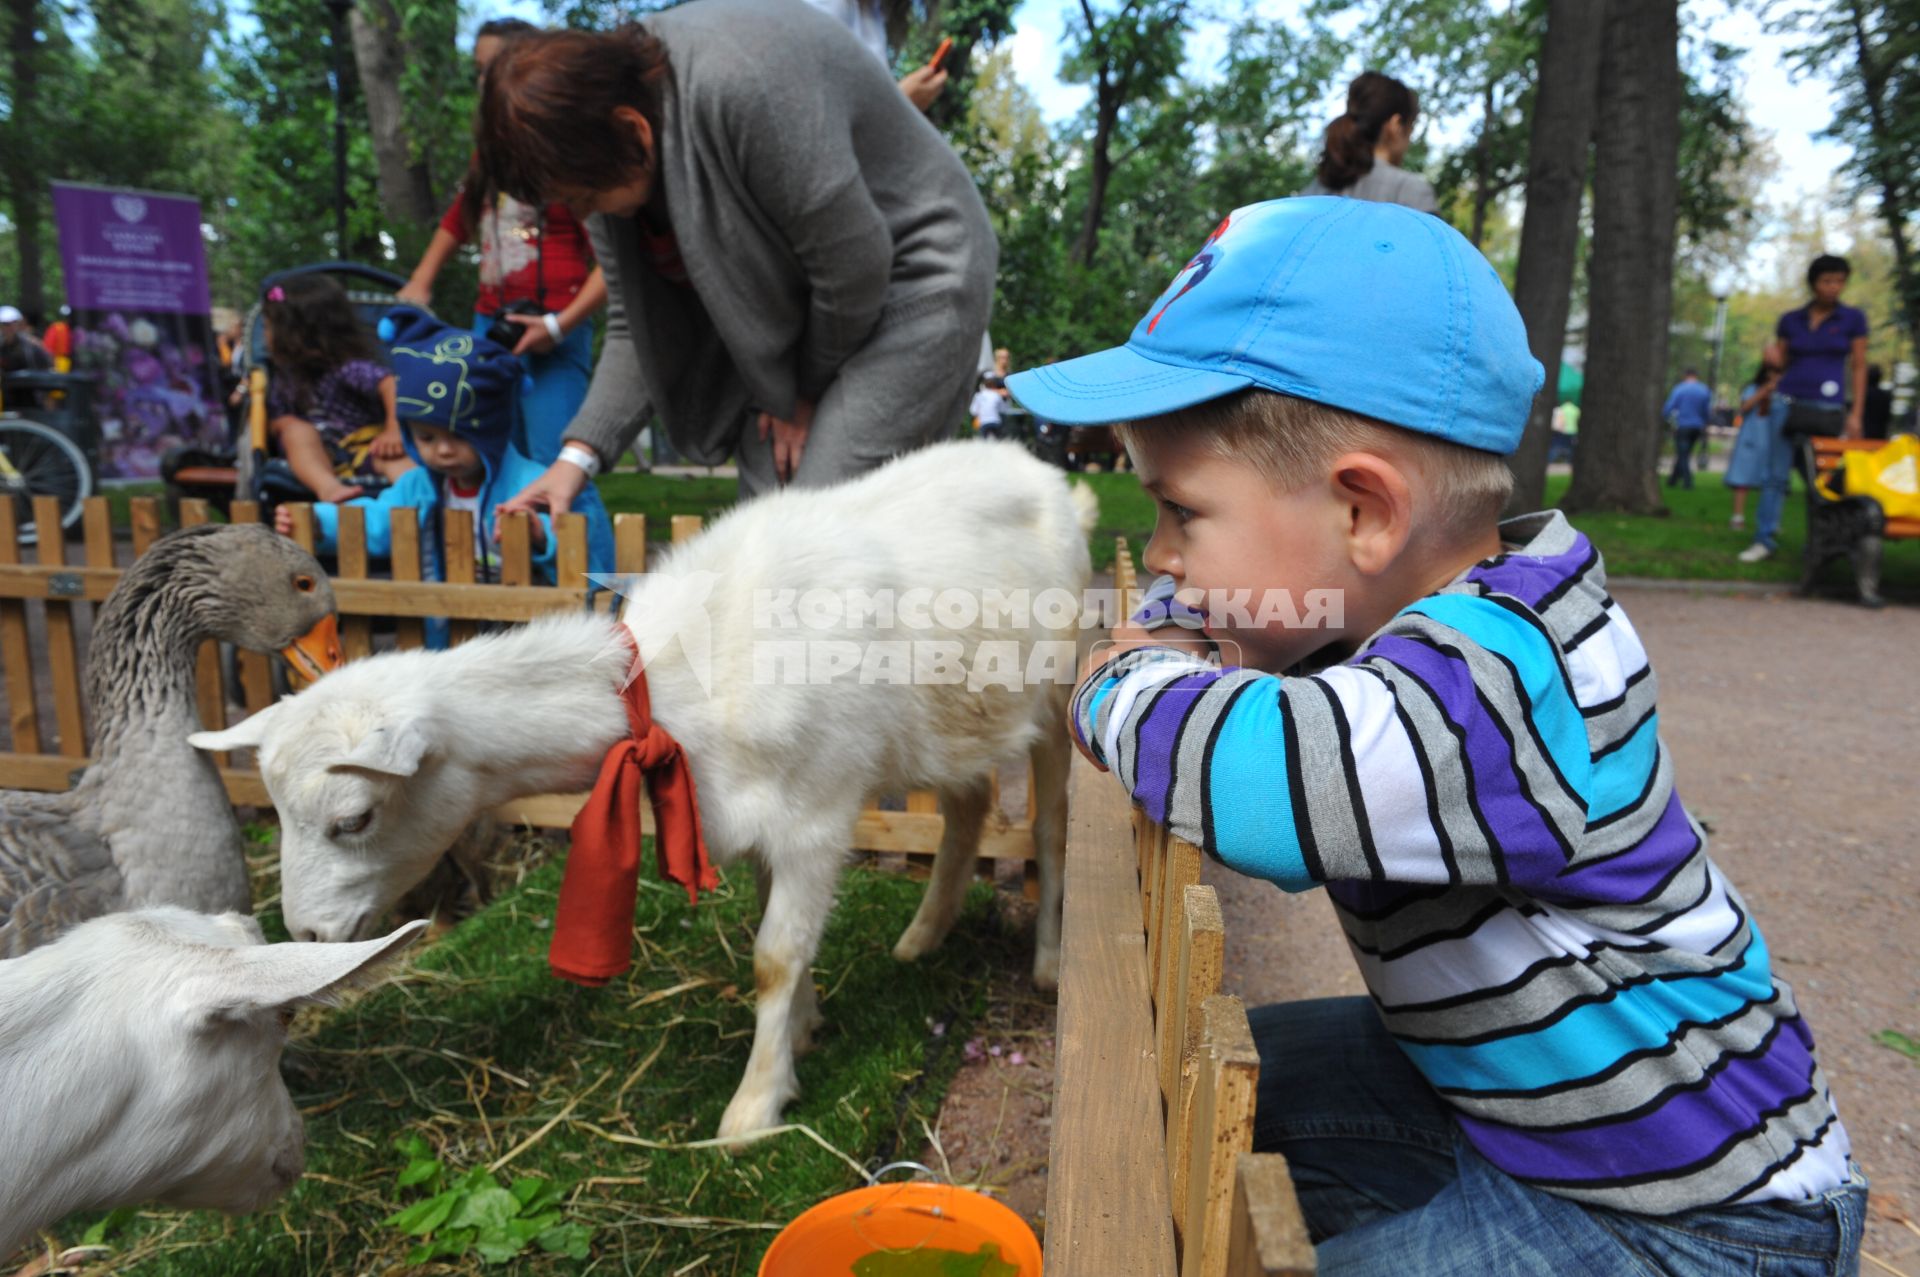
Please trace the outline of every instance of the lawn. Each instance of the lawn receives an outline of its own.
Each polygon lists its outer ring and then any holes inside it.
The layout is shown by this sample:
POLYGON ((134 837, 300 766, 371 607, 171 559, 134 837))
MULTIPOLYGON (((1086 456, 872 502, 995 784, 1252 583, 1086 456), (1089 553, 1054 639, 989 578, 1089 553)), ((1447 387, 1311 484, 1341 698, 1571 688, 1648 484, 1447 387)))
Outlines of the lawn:
MULTIPOLYGON (((532 1245, 496 1272, 752 1274, 776 1227, 824 1197, 863 1183, 840 1154, 871 1167, 920 1145, 922 1119, 931 1122, 985 995, 988 964, 1009 961, 1021 942, 998 929, 986 886, 976 886, 956 932, 939 954, 908 971, 887 952, 914 912, 922 885, 895 874, 850 870, 814 970, 828 1027, 799 1066, 803 1095, 786 1113, 836 1151, 795 1130, 738 1154, 671 1147, 710 1138, 744 1066, 753 1028, 752 877, 736 872, 718 894, 691 908, 680 891, 649 883, 640 894, 636 970, 599 991, 563 983, 549 975, 544 954, 560 871, 547 863, 486 909, 422 950, 402 973, 345 1008, 302 1012, 283 1069, 307 1122, 308 1174, 283 1201, 248 1219, 155 1211, 111 1220, 102 1271, 157 1277, 279 1277, 388 1271, 420 1240, 383 1221, 402 1209, 528 1145, 472 1198, 501 1207, 509 1181, 542 1208, 549 1244, 588 1252, 585 1262, 532 1245), (396 1181, 409 1162, 430 1182, 402 1189, 396 1181)), ((407 1271, 478 1272, 482 1261, 472 1252, 407 1271)), ((54 1233, 71 1246, 98 1217, 69 1221, 54 1233)))

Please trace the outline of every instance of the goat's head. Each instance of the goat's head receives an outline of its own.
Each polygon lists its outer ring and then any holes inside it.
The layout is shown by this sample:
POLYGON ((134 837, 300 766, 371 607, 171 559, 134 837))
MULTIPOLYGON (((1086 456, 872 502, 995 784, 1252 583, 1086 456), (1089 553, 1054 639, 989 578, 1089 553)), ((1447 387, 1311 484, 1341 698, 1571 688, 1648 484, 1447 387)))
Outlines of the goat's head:
POLYGON ((284 1192, 304 1170, 302 1123, 278 1068, 293 1010, 328 998, 342 985, 412 941, 426 926, 418 921, 377 940, 354 945, 266 944, 255 920, 240 914, 209 916, 169 907, 100 917, 76 927, 39 956, 55 966, 47 981, 72 995, 60 1012, 46 1073, 66 1099, 46 1106, 47 1122, 89 1110, 102 1115, 96 1136, 62 1170, 87 1197, 243 1212, 258 1209, 284 1192))
POLYGON ((260 711, 225 732, 199 732, 189 739, 206 751, 256 746, 262 775, 281 819, 282 912, 294 939, 338 942, 365 938, 406 892, 426 878, 441 855, 474 817, 489 806, 487 778, 463 765, 452 751, 435 747, 427 722, 367 690, 353 689, 349 667, 302 694, 260 711))

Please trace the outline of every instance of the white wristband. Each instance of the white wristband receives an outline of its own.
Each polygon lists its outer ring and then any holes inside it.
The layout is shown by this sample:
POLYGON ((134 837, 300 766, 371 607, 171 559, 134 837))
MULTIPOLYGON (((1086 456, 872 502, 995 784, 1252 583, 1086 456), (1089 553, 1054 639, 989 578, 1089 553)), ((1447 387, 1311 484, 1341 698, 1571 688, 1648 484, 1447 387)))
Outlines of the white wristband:
POLYGON ((563 340, 564 335, 556 313, 548 312, 541 317, 546 330, 553 341, 557 344, 563 340))
POLYGON ((573 443, 567 443, 562 447, 558 459, 569 463, 583 470, 590 479, 600 471, 601 463, 597 453, 589 447, 573 443))

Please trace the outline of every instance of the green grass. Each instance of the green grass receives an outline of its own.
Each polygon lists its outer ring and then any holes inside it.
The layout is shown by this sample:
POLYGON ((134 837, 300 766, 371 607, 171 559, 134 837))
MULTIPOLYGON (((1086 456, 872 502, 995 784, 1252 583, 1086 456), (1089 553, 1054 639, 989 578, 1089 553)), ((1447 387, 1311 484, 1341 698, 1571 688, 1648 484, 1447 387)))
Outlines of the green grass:
MULTIPOLYGON (((701 1274, 751 1274, 774 1231, 812 1203, 861 1183, 844 1161, 795 1131, 731 1156, 716 1150, 652 1150, 605 1141, 578 1123, 675 1145, 710 1138, 745 1064, 752 1033, 751 877, 736 871, 719 893, 690 908, 680 890, 645 884, 636 921, 642 940, 634 972, 597 991, 559 982, 544 959, 560 872, 551 863, 421 953, 407 973, 345 1008, 303 1013, 283 1065, 296 1103, 307 1116, 308 1174, 284 1200, 248 1219, 142 1211, 132 1226, 112 1236, 112 1271, 159 1277, 275 1277, 389 1271, 414 1240, 381 1221, 422 1194, 394 1185, 405 1159, 394 1137, 418 1132, 455 1177, 500 1157, 577 1101, 570 1114, 501 1173, 566 1182, 565 1219, 595 1229, 587 1263, 531 1252, 492 1272, 672 1273, 706 1256, 701 1274)), ((1010 961, 1019 941, 1000 932, 984 886, 975 887, 963 919, 939 954, 908 970, 887 952, 914 912, 923 885, 892 874, 850 870, 814 970, 828 1024, 798 1068, 804 1095, 786 1113, 858 1162, 916 1147, 922 1118, 931 1122, 973 1018, 982 1009, 989 963, 1010 961)), ((62 1244, 75 1244, 92 1216, 54 1230, 62 1244)), ((476 1258, 409 1271, 479 1272, 476 1258)))
POLYGON ((667 540, 671 533, 671 517, 675 515, 698 515, 709 520, 734 505, 737 489, 736 479, 699 476, 669 476, 646 473, 615 473, 601 476, 595 481, 608 510, 613 513, 641 513, 647 517, 648 540, 667 540))

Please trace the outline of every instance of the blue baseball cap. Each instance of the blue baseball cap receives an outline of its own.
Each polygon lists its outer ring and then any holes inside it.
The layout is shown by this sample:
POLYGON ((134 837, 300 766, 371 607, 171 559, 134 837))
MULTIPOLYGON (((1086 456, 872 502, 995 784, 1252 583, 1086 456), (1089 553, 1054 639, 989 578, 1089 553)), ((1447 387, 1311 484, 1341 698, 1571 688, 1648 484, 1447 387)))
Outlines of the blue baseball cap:
POLYGON ((1400 206, 1338 197, 1300 197, 1263 202, 1236 210, 1223 220, 1119 347, 1016 374, 1008 379, 1009 390, 1037 419, 1071 426, 1136 421, 1193 406, 1254 386, 1306 399, 1478 449, 1506 455, 1517 447, 1545 373, 1530 352, 1524 325, 1502 281, 1481 253, 1441 219, 1400 206))

